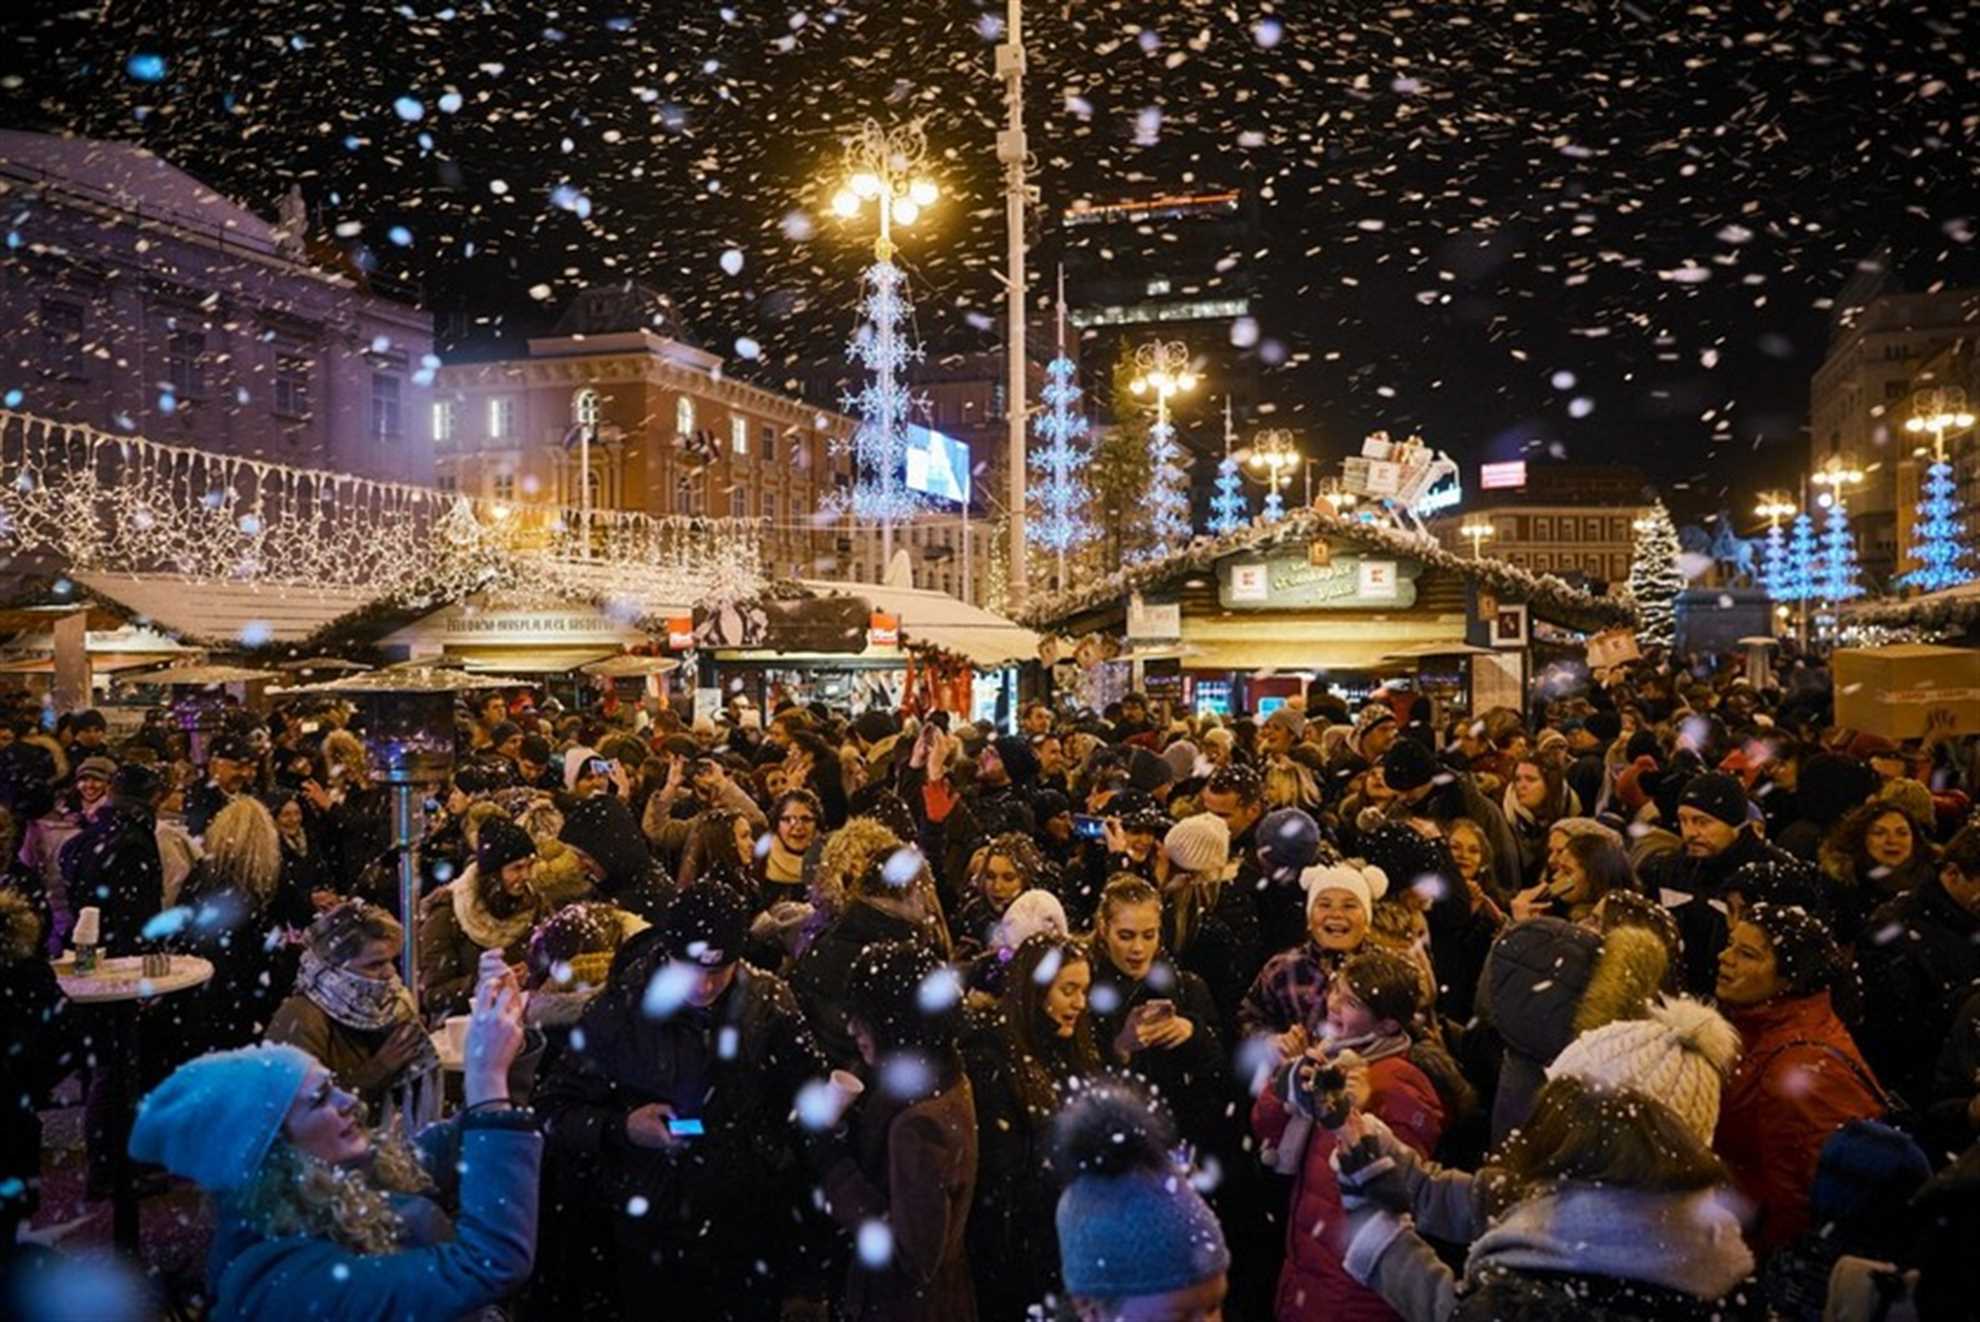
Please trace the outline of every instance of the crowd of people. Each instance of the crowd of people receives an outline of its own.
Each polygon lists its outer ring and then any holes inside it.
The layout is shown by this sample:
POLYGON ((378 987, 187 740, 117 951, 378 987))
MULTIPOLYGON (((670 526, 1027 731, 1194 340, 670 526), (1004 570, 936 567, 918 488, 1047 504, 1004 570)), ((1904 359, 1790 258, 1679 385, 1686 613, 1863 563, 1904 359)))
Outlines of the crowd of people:
POLYGON ((1835 726, 1825 672, 1811 659, 1764 689, 1729 671, 1644 662, 1530 706, 1446 718, 1423 696, 1383 688, 1355 707, 1320 692, 1255 716, 1189 714, 1131 693, 1098 712, 1032 701, 1003 733, 952 717, 739 702, 691 722, 664 704, 571 714, 514 689, 472 694, 459 713, 457 771, 427 802, 414 903, 402 905, 389 807, 343 706, 235 712, 195 764, 181 734, 157 721, 113 742, 103 715, 14 707, 0 723, 0 1037, 7 1049, 0 1230, 19 1271, 42 1180, 40 1114, 68 1078, 86 1081, 90 1192, 102 1195, 121 1134, 100 1087, 99 1021, 63 999, 50 965, 87 905, 109 956, 165 950, 209 959, 212 981, 144 1008, 145 1088, 128 1152, 213 1195, 215 1244, 201 1289, 211 1317, 265 1316, 302 1291, 328 1316, 453 1318, 498 1305, 515 1317, 990 1319, 1835 1319, 1971 1317, 1980 1283, 1980 844, 1973 740, 1896 741, 1835 726), (416 945, 418 986, 398 975, 405 942, 416 945))

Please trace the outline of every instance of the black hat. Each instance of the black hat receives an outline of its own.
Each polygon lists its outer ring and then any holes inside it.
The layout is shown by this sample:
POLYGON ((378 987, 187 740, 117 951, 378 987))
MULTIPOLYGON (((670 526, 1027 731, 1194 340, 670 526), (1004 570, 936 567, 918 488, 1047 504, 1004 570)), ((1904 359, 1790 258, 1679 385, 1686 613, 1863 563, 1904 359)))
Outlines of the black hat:
POLYGON ((521 759, 537 765, 547 766, 551 762, 552 754, 549 742, 540 735, 526 735, 520 747, 519 754, 521 759))
POLYGON ((671 957, 709 968, 725 968, 741 959, 750 921, 748 905, 736 891, 720 881, 705 880, 689 887, 668 908, 661 922, 664 947, 671 957))
POLYGON ((535 853, 534 843, 527 832, 514 823, 497 818, 484 823, 479 829, 476 845, 476 865, 483 879, 496 877, 510 864, 520 859, 531 858, 535 853))
POLYGON ((1047 789, 1038 792, 1033 799, 1034 818, 1041 826, 1048 821, 1071 810, 1070 802, 1066 795, 1057 790, 1047 789))
POLYGON ((899 724, 891 713, 878 709, 871 709, 859 714, 853 721, 853 732, 867 744, 877 743, 899 733, 899 724))
POLYGON ((1166 760, 1145 748, 1136 747, 1131 755, 1128 768, 1129 780, 1132 787, 1152 795, 1154 791, 1170 784, 1174 778, 1174 771, 1166 760))
POLYGON ((1656 760, 1661 764, 1663 760, 1663 750, 1655 732, 1650 730, 1640 730, 1632 734, 1625 747, 1626 761, 1633 762, 1640 757, 1648 756, 1656 760))
POLYGON ((163 775, 148 765, 137 763, 124 763, 116 768, 110 782, 111 793, 117 798, 146 803, 151 802, 165 786, 163 775))
POLYGON ((237 734, 223 733, 213 738, 208 747, 208 760, 221 759, 240 762, 250 762, 255 760, 255 754, 245 738, 237 734))
POLYGON ((1025 738, 1014 735, 1005 735, 997 738, 992 744, 1013 783, 1022 785, 1036 778, 1039 771, 1038 759, 1025 738))
POLYGON ((1709 815, 1729 826, 1736 828, 1745 825, 1749 818, 1749 802, 1740 783, 1733 775, 1720 772, 1709 772, 1695 777, 1686 785, 1678 801, 1679 808, 1689 807, 1709 815))
POLYGON ((489 736, 491 745, 498 748, 510 739, 521 734, 520 727, 511 721, 502 721, 493 726, 490 731, 489 736))
POLYGON ((1589 715, 1584 724, 1585 731, 1605 744, 1613 742, 1621 734, 1621 718, 1614 710, 1598 710, 1589 715))
POLYGON ((1398 738, 1384 754, 1381 760, 1383 779, 1390 789, 1404 794, 1432 783, 1440 771, 1437 760, 1429 748, 1412 738, 1398 738))
POLYGON ((603 794, 580 800, 566 815, 558 839, 590 857, 603 871, 598 889, 608 897, 640 881, 652 863, 645 837, 626 804, 615 795, 603 794))

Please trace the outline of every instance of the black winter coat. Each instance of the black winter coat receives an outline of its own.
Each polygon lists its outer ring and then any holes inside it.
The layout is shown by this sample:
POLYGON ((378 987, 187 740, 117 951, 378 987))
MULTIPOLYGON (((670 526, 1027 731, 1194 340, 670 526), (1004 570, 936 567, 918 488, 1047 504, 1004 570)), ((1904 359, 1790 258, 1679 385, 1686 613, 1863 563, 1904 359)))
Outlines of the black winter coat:
POLYGON ((62 846, 60 863, 72 915, 91 904, 99 908, 99 947, 110 956, 142 954, 144 926, 162 909, 162 865, 155 834, 155 818, 148 807, 120 800, 92 817, 81 832, 62 846))
POLYGON ((1930 1094, 1933 1070, 1959 1008, 1980 982, 1980 917, 1955 903, 1937 877, 1876 910, 1866 928, 1856 954, 1864 988, 1865 1022, 1858 1039, 1879 1080, 1911 1102, 1930 1094))
POLYGON ((11 1247, 17 1222, 32 1215, 40 1199, 42 1126, 39 1111, 49 1104, 49 1091, 75 1063, 71 1056, 76 1035, 65 1013, 68 1004, 42 951, 43 924, 26 899, 11 890, 0 888, 0 1230, 11 1247))
POLYGON ((1176 969, 1166 958, 1158 958, 1148 977, 1134 982, 1115 969, 1096 942, 1089 1002, 1094 1036, 1102 1051, 1109 1053, 1129 1013, 1137 1006, 1159 998, 1173 1001, 1177 1015, 1190 1021, 1195 1028, 1189 1040, 1174 1048, 1147 1047, 1136 1051, 1122 1064, 1147 1081, 1174 1113, 1180 1134, 1201 1150, 1223 1153, 1241 1136, 1226 1114, 1230 1084, 1217 1009, 1207 987, 1197 975, 1176 969))
POLYGON ((293 990, 299 959, 299 948, 285 942, 281 930, 309 922, 306 914, 280 912, 283 897, 279 894, 259 909, 244 892, 219 885, 204 859, 184 882, 179 902, 193 911, 193 918, 169 941, 173 949, 211 961, 215 976, 199 988, 163 1002, 173 1027, 166 1035, 175 1045, 176 1059, 260 1042, 276 1010, 293 990))
POLYGON ((1716 986, 1718 959, 1728 940, 1726 917, 1710 902, 1721 898, 1726 881, 1741 867, 1762 861, 1792 866, 1794 857, 1768 843, 1751 829, 1742 830, 1733 844, 1720 854, 1696 860, 1680 850, 1654 858, 1644 865, 1641 877, 1652 898, 1662 898, 1677 923, 1683 944, 1683 990, 1696 997, 1712 996, 1716 986))
POLYGON ((862 1060, 847 1021, 852 971, 859 954, 868 945, 882 941, 923 939, 923 930, 909 920, 869 904, 855 901, 838 920, 821 932, 791 970, 790 985, 818 1046, 834 1067, 857 1071, 862 1060))

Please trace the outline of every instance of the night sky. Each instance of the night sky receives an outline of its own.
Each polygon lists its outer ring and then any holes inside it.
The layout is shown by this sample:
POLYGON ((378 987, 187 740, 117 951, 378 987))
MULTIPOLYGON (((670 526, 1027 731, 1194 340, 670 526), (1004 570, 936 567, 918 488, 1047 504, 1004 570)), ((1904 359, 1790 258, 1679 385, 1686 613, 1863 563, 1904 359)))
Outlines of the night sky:
MULTIPOLYGON (((1791 476, 1803 458, 1807 385, 1828 338, 1829 303, 1861 259, 1886 244, 1903 285, 1980 284, 1979 88, 1959 35, 1980 29, 1969 4, 1662 5, 1643 3, 1276 4, 1033 2, 1028 118, 1044 212, 1155 187, 1268 189, 1264 243, 1226 260, 1275 292, 1258 326, 1276 424, 1303 427, 1338 454, 1373 427, 1415 431, 1464 460, 1547 452, 1569 460, 1643 464, 1693 517, 1791 476)), ((775 386, 842 354, 869 234, 829 216, 841 135, 863 115, 925 120, 946 198, 903 245, 928 349, 981 347, 997 323, 1005 230, 993 139, 1004 113, 991 62, 1004 5, 983 3, 414 5, 122 1, 93 10, 19 3, 5 18, 0 123, 140 141, 266 214, 293 179, 320 218, 382 276, 421 288, 454 346, 485 351, 541 331, 562 301, 583 284, 632 275, 672 294, 702 344, 731 356, 731 370, 775 386)))

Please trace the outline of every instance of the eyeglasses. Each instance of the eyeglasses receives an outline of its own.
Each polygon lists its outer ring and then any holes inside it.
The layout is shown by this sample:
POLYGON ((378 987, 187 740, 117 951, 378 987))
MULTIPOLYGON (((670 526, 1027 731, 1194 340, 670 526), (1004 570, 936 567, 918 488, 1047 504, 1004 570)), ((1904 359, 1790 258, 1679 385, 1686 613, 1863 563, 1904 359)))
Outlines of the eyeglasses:
POLYGON ((815 824, 818 819, 814 816, 808 814, 802 815, 793 815, 785 814, 778 819, 781 823, 796 824, 815 824))

